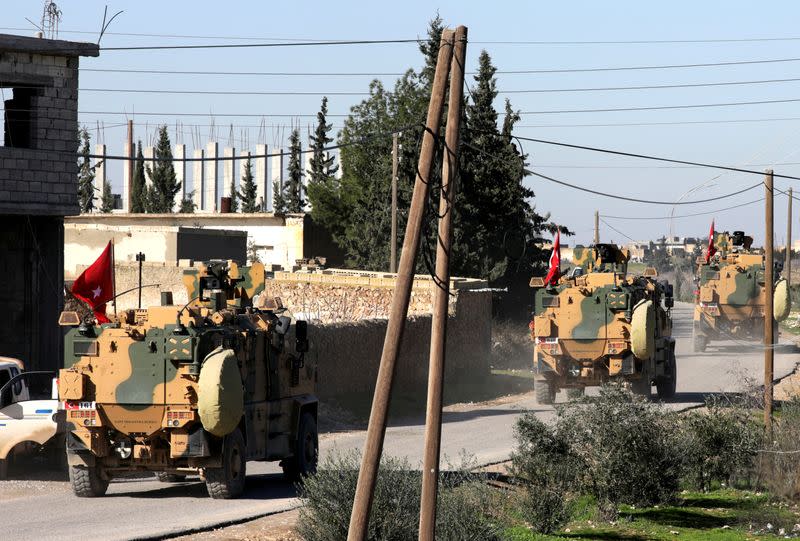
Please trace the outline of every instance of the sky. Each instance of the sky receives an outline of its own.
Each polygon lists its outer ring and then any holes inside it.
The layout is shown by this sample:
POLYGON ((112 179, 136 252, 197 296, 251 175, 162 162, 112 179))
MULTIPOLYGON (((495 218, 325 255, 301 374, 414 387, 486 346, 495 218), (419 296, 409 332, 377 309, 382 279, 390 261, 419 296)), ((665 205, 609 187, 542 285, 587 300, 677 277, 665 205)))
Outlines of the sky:
MULTIPOLYGON (((506 97, 522 115, 515 132, 518 136, 694 161, 800 176, 800 31, 799 2, 538 2, 406 1, 402 3, 354 2, 173 1, 99 2, 84 0, 60 0, 59 39, 97 42, 105 5, 110 15, 124 9, 103 35, 100 48, 122 46, 346 40, 414 39, 425 35, 428 22, 438 12, 448 26, 465 25, 469 28, 468 71, 474 70, 480 50, 488 50, 497 69, 498 110, 506 97), (506 71, 633 67, 786 59, 793 61, 684 68, 513 74, 506 71), (696 105, 795 99, 782 103, 624 111, 565 112, 561 111, 696 105), (697 84, 770 80, 756 84, 651 89, 574 91, 584 89, 697 84)), ((322 95, 329 92, 329 110, 336 127, 360 97, 332 92, 365 92, 374 77, 393 87, 395 74, 423 62, 415 43, 307 47, 124 51, 101 51, 99 58, 81 58, 79 118, 112 153, 121 152, 127 118, 135 120, 135 137, 151 142, 157 125, 167 123, 173 138, 190 146, 214 134, 222 147, 232 138, 237 149, 260 142, 281 146, 293 124, 305 130, 313 123, 322 95), (288 95, 214 95, 114 92, 109 89, 284 92, 288 95), (365 73, 361 75, 188 75, 174 72, 189 71, 365 73), (162 70, 163 74, 97 71, 111 69, 162 70), (175 117, 175 112, 206 115, 175 117), (228 117, 235 112, 258 116, 228 117)), ((706 199, 734 192, 760 182, 760 176, 630 158, 522 141, 532 170, 559 180, 615 195, 661 201, 706 199)), ((713 217, 719 230, 745 229, 763 243, 764 215, 762 202, 700 216, 665 220, 671 206, 642 204, 585 193, 536 177, 524 179, 535 192, 534 207, 577 233, 565 243, 591 243, 595 209, 601 213, 601 240, 612 242, 653 239, 662 235, 705 236, 713 217), (636 221, 605 216, 648 218, 636 221)), ((0 32, 30 35, 36 30, 25 18, 40 22, 43 2, 3 0, 0 32)), ((714 202, 675 206, 676 216, 714 211, 763 198, 763 187, 714 202)), ((786 196, 776 196, 775 242, 784 243, 786 227, 786 196)), ((784 190, 798 181, 776 178, 776 187, 784 190)), ((110 173, 115 191, 121 191, 121 174, 110 173)))

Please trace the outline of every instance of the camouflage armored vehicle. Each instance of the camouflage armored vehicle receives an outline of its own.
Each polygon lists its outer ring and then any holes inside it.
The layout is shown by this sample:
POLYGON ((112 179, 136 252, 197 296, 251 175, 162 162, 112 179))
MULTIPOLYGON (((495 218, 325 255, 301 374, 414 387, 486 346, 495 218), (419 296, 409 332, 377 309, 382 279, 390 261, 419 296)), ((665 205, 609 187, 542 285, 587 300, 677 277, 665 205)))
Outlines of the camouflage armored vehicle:
MULTIPOLYGON (((693 346, 695 352, 702 352, 712 340, 740 340, 763 341, 765 297, 765 257, 762 251, 752 249, 753 238, 740 231, 736 231, 731 235, 727 232, 714 232, 714 246, 716 250, 710 258, 702 257, 698 259, 693 326, 693 346)), ((780 322, 788 316, 790 307, 788 283, 778 276, 781 269, 778 265, 774 270, 776 279, 774 291, 774 318, 780 322)))
POLYGON ((67 451, 70 477, 74 493, 81 497, 102 496, 106 491, 111 478, 131 472, 153 471, 163 481, 180 480, 188 474, 200 474, 212 498, 235 498, 243 493, 247 460, 280 461, 285 474, 292 478, 315 471, 317 460, 317 427, 316 368, 303 361, 308 347, 305 321, 291 322, 277 299, 257 303, 262 307, 253 307, 253 298, 264 289, 264 267, 260 264, 242 268, 233 263, 214 262, 184 274, 190 302, 183 307, 171 305, 171 295, 162 293, 162 305, 122 313, 117 321, 97 326, 93 320, 80 322, 75 312, 62 314, 62 324, 79 324, 65 335, 65 367, 59 374, 59 398, 63 401, 68 425, 67 451))
POLYGON ((572 396, 581 394, 587 386, 595 386, 612 381, 627 382, 637 394, 650 396, 652 383, 656 385, 659 398, 674 396, 676 380, 675 341, 671 336, 672 326, 670 310, 673 305, 672 286, 655 280, 655 269, 648 269, 644 276, 631 276, 627 274, 628 251, 611 244, 598 244, 587 248, 578 246, 574 250, 574 268, 555 282, 547 285, 542 278, 531 279, 531 286, 536 287, 534 313, 530 326, 534 347, 535 389, 538 402, 546 404, 553 403, 557 392, 565 387, 572 396))

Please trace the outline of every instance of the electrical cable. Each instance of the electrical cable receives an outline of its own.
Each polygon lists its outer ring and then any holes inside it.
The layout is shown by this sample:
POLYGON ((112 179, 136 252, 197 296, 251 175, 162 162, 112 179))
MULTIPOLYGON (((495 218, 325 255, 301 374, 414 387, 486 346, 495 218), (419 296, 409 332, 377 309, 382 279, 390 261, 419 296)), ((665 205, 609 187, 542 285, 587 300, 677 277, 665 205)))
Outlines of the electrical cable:
MULTIPOLYGON (((470 41, 474 44, 502 44, 525 45, 586 45, 649 44, 677 44, 700 43, 733 43, 791 41, 800 41, 800 37, 789 36, 785 37, 728 38, 710 39, 706 38, 698 39, 632 40, 597 41, 541 41, 519 40, 504 40, 470 41)), ((291 41, 314 41, 306 38, 287 38, 267 37, 195 35, 115 32, 106 32, 105 35, 110 35, 134 37, 151 37, 193 39, 259 40, 291 41)), ((64 30, 59 28, 59 33, 96 35, 97 31, 64 30)), ((26 27, 0 27, 0 30, 25 31, 32 30, 26 27)), ((324 41, 338 41, 336 40, 320 40, 324 41)))
MULTIPOLYGON (((497 70, 495 74, 506 75, 575 73, 621 71, 631 71, 712 67, 761 64, 800 62, 800 58, 782 58, 774 59, 711 62, 701 63, 654 65, 578 68, 540 69, 497 70)), ((406 72, 258 72, 248 71, 244 72, 234 71, 161 70, 147 69, 129 69, 89 68, 81 67, 79 71, 122 73, 134 73, 184 75, 216 75, 239 76, 324 76, 328 77, 341 76, 403 76, 406 72)), ((466 75, 475 75, 479 72, 467 71, 466 75)))
MULTIPOLYGON (((603 192, 580 186, 556 179, 531 170, 523 167, 523 173, 535 176, 554 183, 592 194, 610 198, 646 204, 667 205, 671 206, 676 205, 688 205, 704 203, 728 198, 746 192, 763 185, 763 181, 737 191, 710 198, 691 201, 678 201, 672 202, 656 200, 650 200, 635 198, 603 192)), ((494 159, 499 159, 498 157, 484 150, 466 142, 462 142, 461 144, 478 152, 494 159)))
POLYGON ((746 192, 762 185, 763 181, 738 191, 711 198, 702 199, 691 201, 676 201, 672 202, 656 200, 650 200, 634 198, 602 192, 583 187, 553 178, 525 168, 524 172, 549 181, 581 191, 605 197, 639 203, 661 205, 687 205, 704 203, 728 198, 746 192))
POLYGON ((682 218, 712 215, 717 213, 742 207, 757 203, 764 201, 764 197, 758 199, 743 203, 711 211, 672 216, 651 216, 647 217, 643 216, 626 216, 604 215, 600 215, 601 218, 628 220, 667 220, 675 218, 682 218))
MULTIPOLYGON (((610 154, 657 161, 725 170, 758 175, 764 175, 764 171, 758 171, 706 163, 683 160, 672 159, 650 155, 640 154, 586 146, 541 139, 519 136, 514 136, 518 139, 543 144, 610 154)), ((776 174, 774 172, 773 177, 795 180, 800 180, 800 177, 788 175, 776 174)))
POLYGON ((626 238, 632 242, 636 242, 636 240, 629 236, 624 233, 607 222, 601 218, 600 219, 601 223, 602 222, 608 227, 619 234, 626 238))
MULTIPOLYGON (((702 83, 608 87, 562 88, 497 90, 499 95, 517 94, 560 93, 589 92, 624 91, 668 89, 710 87, 747 85, 798 82, 800 78, 785 78, 783 79, 775 79, 702 83)), ((368 96, 370 91, 249 91, 227 90, 191 90, 163 89, 99 88, 81 88, 80 92, 125 93, 220 95, 287 95, 291 96, 298 95, 321 96, 329 95, 334 96, 368 96)))
POLYGON ((299 47, 316 46, 359 45, 390 44, 405 44, 412 43, 417 44, 421 41, 418 39, 396 39, 392 40, 352 40, 330 41, 310 41, 278 43, 204 44, 162 45, 133 46, 103 47, 99 48, 101 52, 114 51, 134 51, 157 50, 177 50, 210 49, 249 48, 299 47))
POLYGON ((758 105, 800 102, 800 98, 787 98, 789 99, 769 100, 763 100, 719 103, 691 104, 660 106, 629 107, 559 110, 523 111, 518 114, 527 115, 562 114, 585 113, 619 112, 632 111, 667 110, 686 109, 725 107, 730 107, 748 105, 758 105))

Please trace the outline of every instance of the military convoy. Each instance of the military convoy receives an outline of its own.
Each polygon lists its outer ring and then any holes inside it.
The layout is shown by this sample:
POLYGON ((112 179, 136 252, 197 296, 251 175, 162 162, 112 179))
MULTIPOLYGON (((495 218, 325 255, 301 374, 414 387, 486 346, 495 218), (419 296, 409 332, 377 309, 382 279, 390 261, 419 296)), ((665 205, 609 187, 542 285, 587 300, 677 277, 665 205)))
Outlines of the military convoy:
MULTIPOLYGON (((765 257, 762 250, 752 250, 753 239, 740 231, 735 231, 732 235, 726 232, 715 232, 713 241, 716 252, 709 257, 699 257, 696 281, 695 304, 693 322, 693 347, 695 352, 703 352, 712 340, 729 340, 758 341, 763 340, 765 299, 765 257)), ((788 317, 790 308, 788 283, 777 276, 781 269, 775 268, 776 279, 774 291, 774 316, 776 321, 781 321, 788 317)))
POLYGON ((98 325, 90 318, 82 320, 73 312, 62 313, 61 324, 73 326, 66 335, 64 368, 59 373, 59 397, 66 411, 69 475, 74 493, 84 498, 105 495, 110 479, 134 472, 155 472, 161 481, 177 481, 190 474, 200 474, 211 498, 234 498, 243 494, 247 460, 280 461, 285 474, 292 479, 315 471, 318 458, 316 368, 303 357, 309 346, 305 321, 293 322, 278 299, 258 299, 264 287, 264 267, 258 262, 249 267, 218 261, 184 274, 190 301, 182 307, 172 305, 170 293, 162 293, 162 305, 124 312, 109 324, 98 325))
POLYGON ((598 244, 589 248, 579 247, 574 248, 574 269, 547 285, 542 278, 531 279, 531 286, 536 288, 534 312, 530 327, 534 346, 535 392, 539 403, 552 404, 559 389, 567 389, 569 395, 580 395, 586 387, 617 381, 630 386, 638 394, 650 396, 654 383, 659 397, 665 399, 674 395, 676 386, 675 342, 672 336, 671 308, 673 304, 672 285, 655 280, 655 269, 648 269, 642 277, 627 274, 628 252, 612 244, 598 244))

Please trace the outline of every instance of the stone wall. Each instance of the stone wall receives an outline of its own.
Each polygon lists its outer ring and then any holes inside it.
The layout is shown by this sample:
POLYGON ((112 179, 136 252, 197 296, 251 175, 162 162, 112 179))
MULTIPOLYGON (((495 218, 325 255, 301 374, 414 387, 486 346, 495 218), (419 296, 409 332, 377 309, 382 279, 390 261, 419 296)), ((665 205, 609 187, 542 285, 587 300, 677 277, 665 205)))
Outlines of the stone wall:
MULTIPOLYGON (((374 390, 388 319, 368 319, 356 322, 314 323, 309 325, 310 352, 306 356, 317 364, 319 377, 318 394, 322 400, 344 400, 371 396, 374 390)), ((449 383, 482 378, 488 374, 491 337, 491 294, 486 291, 462 291, 457 294, 454 313, 448 318, 445 380, 449 383)), ((409 317, 406 324, 395 374, 394 392, 424 401, 426 396, 431 315, 409 317)))

